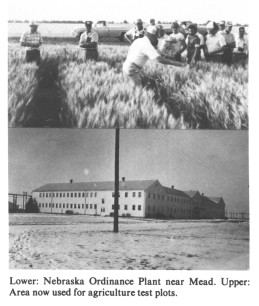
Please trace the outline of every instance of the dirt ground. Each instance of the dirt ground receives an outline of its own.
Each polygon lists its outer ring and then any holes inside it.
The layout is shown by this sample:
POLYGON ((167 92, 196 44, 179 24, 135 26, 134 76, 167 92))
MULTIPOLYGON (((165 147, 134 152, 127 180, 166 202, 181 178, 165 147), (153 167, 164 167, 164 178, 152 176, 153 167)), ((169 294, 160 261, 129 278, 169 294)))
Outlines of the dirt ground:
POLYGON ((144 270, 163 270, 167 269, 176 270, 249 270, 249 223, 228 221, 212 220, 160 220, 124 218, 119 218, 119 233, 113 233, 113 218, 109 217, 78 215, 69 216, 63 215, 37 214, 9 214, 9 269, 52 269, 121 270, 125 269, 144 270))

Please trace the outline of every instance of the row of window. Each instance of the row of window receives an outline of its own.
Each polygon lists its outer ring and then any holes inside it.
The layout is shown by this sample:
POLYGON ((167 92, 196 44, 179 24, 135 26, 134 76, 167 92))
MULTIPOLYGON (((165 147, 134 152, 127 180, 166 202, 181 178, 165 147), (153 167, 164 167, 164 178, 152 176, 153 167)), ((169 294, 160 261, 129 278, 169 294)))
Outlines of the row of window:
MULTIPOLYGON (((90 209, 97 209, 97 204, 73 204, 51 203, 39 203, 39 208, 54 208, 73 209, 85 209, 83 208, 90 209)), ((132 205, 132 210, 141 210, 141 205, 132 205)), ((129 206, 130 205, 124 205, 124 210, 128 210, 129 206)), ((101 212, 102 210, 106 211, 105 210, 104 208, 101 208, 101 212)), ((114 205, 112 205, 112 209, 114 209, 114 205)), ((119 204, 119 208, 120 210, 120 206, 119 204)))
POLYGON ((39 197, 48 197, 52 198, 57 197, 63 198, 68 197, 74 198, 73 197, 77 198, 76 197, 82 198, 87 197, 97 197, 97 192, 63 192, 57 192, 55 193, 47 192, 45 193, 39 193, 39 197))
MULTIPOLYGON (((142 197, 142 192, 132 192, 132 197, 142 197)), ((129 192, 125 192, 124 195, 124 197, 128 198, 130 194, 129 192)), ((116 196, 115 195, 114 191, 112 194, 112 197, 116 196)), ((119 194, 119 198, 121 194, 121 193, 120 191, 119 194)))
MULTIPOLYGON (((141 205, 131 205, 133 211, 136 210, 141 210, 141 205)), ((128 210, 128 206, 130 205, 124 205, 124 210, 128 210)), ((112 205, 112 209, 114 209, 114 205, 112 205)), ((118 205, 118 209, 120 209, 120 205, 118 205)))
MULTIPOLYGON (((179 208, 167 207, 167 212, 169 212, 177 214, 181 213, 182 214, 189 214, 189 215, 193 214, 193 210, 191 209, 179 208)), ((157 210, 157 212, 165 212, 165 207, 159 207, 158 205, 157 210), (160 209, 161 208, 161 211, 160 209)), ((152 211, 155 212, 156 212, 156 206, 153 206, 152 211)), ((149 204, 148 206, 148 210, 150 213, 151 209, 151 207, 149 204)))
POLYGON ((55 203, 57 204, 51 203, 39 203, 39 208, 55 208, 72 209, 85 209, 83 208, 90 209, 97 209, 97 204, 69 204, 55 203))
POLYGON ((164 202, 165 198, 167 198, 167 202, 168 201, 186 204, 191 204, 191 201, 190 200, 177 197, 166 195, 168 196, 152 193, 154 194, 148 193, 148 198, 151 199, 151 198, 155 199, 160 200, 160 197, 164 202))

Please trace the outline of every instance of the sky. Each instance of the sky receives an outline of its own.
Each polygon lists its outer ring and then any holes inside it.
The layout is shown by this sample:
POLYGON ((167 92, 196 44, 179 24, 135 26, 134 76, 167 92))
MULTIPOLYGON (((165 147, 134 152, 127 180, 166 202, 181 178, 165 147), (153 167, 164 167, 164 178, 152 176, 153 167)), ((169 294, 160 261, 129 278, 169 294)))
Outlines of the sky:
MULTIPOLYGON (((120 131, 120 177, 124 177, 128 180, 143 180, 158 179, 162 185, 182 190, 198 190, 208 196, 222 196, 229 208, 248 211, 248 131, 201 131, 161 130, 139 130, 129 129, 120 131)), ((114 180, 114 153, 115 129, 29 129, 9 128, 9 192, 29 192, 47 183, 66 182, 72 179, 76 182, 114 180)))
POLYGON ((249 0, 245 2, 241 0, 230 1, 220 0, 207 1, 203 0, 186 0, 181 2, 177 1, 167 0, 152 1, 148 0, 133 0, 129 1, 113 0, 99 0, 95 1, 75 0, 71 1, 57 0, 8 0, 8 19, 31 20, 84 20, 89 19, 96 21, 101 19, 111 21, 121 21, 125 20, 132 22, 141 17, 144 21, 148 22, 150 18, 154 18, 158 21, 190 20, 194 22, 205 22, 208 20, 212 20, 216 21, 225 20, 242 23, 249 23, 249 16, 248 11, 253 1, 249 0))

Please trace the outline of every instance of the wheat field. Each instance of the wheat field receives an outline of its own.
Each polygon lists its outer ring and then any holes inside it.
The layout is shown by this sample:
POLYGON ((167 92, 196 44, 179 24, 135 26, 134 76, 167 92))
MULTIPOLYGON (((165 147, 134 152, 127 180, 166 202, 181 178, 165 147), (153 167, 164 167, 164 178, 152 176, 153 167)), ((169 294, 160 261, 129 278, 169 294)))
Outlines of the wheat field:
POLYGON ((135 88, 122 73, 122 66, 127 54, 128 49, 127 45, 100 43, 99 48, 99 62, 84 61, 84 53, 73 43, 55 44, 46 44, 41 48, 42 62, 38 68, 35 64, 24 63, 24 51, 18 43, 12 42, 9 46, 9 76, 8 89, 9 95, 8 118, 10 127, 44 127, 112 128, 116 127, 127 128, 190 129, 248 129, 248 66, 235 64, 231 67, 220 64, 201 62, 195 66, 182 68, 165 66, 155 62, 149 61, 144 70, 143 88, 135 88))

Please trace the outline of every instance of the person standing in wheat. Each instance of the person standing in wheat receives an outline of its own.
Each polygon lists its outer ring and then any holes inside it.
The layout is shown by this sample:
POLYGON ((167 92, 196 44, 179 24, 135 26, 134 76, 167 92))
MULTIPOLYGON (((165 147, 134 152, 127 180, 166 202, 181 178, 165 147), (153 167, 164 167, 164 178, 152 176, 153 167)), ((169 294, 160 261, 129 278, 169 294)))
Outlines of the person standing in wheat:
POLYGON ((143 67, 148 60, 155 60, 161 64, 170 65, 181 67, 187 66, 185 64, 164 58, 156 49, 158 44, 157 33, 157 26, 149 26, 147 29, 144 37, 139 39, 135 40, 130 47, 126 60, 123 65, 123 71, 124 75, 133 81, 134 85, 140 86, 142 85, 143 67))
POLYGON ((81 35, 79 43, 79 47, 80 47, 85 50, 85 60, 89 60, 89 59, 97 61, 98 59, 98 42, 99 38, 97 33, 96 32, 92 30, 92 21, 85 21, 86 31, 81 35))
POLYGON ((37 31, 38 27, 38 24, 34 21, 29 22, 30 30, 31 31, 27 31, 22 34, 20 41, 20 45, 24 47, 26 47, 26 54, 25 58, 26 62, 30 63, 31 62, 36 62, 39 66, 41 59, 39 47, 42 45, 43 42, 41 34, 37 31))

